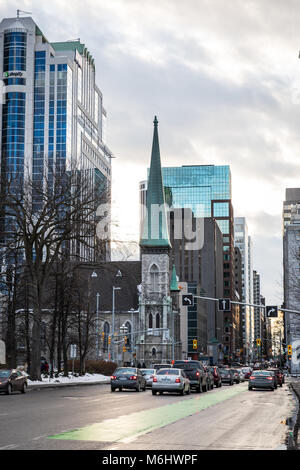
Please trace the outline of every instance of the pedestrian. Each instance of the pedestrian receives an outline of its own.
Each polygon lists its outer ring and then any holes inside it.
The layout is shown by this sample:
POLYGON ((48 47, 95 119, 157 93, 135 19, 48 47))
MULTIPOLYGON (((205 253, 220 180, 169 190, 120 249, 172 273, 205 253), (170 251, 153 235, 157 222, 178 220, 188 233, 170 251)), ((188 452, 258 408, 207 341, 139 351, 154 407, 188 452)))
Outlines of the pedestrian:
POLYGON ((140 361, 139 363, 138 361, 137 368, 139 368, 140 370, 141 366, 140 361))
POLYGON ((146 366, 145 362, 143 362, 142 367, 144 370, 146 367, 146 366))

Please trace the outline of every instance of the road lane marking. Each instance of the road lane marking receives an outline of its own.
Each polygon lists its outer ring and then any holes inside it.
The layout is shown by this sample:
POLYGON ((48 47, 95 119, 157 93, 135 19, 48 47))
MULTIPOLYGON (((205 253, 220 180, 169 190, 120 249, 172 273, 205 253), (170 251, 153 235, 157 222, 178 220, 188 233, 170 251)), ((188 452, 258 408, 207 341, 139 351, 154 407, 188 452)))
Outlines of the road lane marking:
POLYGON ((126 440, 165 426, 197 413, 201 411, 245 392, 247 389, 235 388, 220 390, 219 393, 210 394, 209 392, 193 398, 184 399, 174 403, 133 413, 115 418, 107 419, 99 423, 54 435, 47 437, 50 439, 113 442, 126 440))
POLYGON ((18 447, 18 446, 14 444, 12 444, 2 447, 0 447, 0 450, 10 449, 18 447))

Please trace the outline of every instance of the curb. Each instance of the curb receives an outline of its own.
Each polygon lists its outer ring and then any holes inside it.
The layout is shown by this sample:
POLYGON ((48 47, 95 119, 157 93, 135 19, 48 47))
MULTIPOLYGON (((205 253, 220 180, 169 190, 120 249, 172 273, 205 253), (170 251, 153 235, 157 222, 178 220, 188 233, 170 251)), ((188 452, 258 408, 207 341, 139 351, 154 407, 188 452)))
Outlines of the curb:
POLYGON ((90 382, 86 382, 59 383, 46 383, 42 385, 40 384, 28 384, 28 391, 31 390, 38 390, 54 388, 58 388, 74 386, 79 386, 86 385, 84 386, 91 385, 106 385, 110 383, 110 381, 100 382, 90 382))

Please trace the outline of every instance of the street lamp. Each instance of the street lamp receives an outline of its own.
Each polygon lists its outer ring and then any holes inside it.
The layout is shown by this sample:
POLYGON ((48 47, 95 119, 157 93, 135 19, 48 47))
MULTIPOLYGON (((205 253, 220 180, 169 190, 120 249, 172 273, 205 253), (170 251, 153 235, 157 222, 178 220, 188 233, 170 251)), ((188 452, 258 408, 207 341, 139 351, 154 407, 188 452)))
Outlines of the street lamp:
MULTIPOLYGON (((100 358, 99 357, 99 337, 98 339, 99 331, 99 303, 100 295, 97 291, 96 298, 96 359, 100 358)), ((98 276, 96 272, 94 270, 90 278, 97 278, 98 276)))
MULTIPOLYGON (((121 290, 121 287, 117 287, 113 286, 112 295, 112 361, 114 361, 114 352, 115 354, 114 347, 115 327, 115 291, 117 290, 121 290)), ((115 277, 120 279, 122 278, 122 274, 120 270, 118 270, 115 277)))

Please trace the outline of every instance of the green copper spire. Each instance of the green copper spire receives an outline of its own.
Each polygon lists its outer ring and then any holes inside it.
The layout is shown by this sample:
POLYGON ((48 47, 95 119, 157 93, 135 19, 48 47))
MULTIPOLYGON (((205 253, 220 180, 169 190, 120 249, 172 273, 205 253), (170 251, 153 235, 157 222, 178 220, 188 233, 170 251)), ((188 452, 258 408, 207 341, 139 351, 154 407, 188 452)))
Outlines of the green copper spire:
POLYGON ((148 247, 160 247, 165 248, 170 247, 165 202, 161 165, 159 142, 158 135, 158 121, 155 115, 154 122, 154 129, 152 149, 150 170, 149 174, 147 192, 147 213, 144 222, 142 236, 140 243, 141 246, 148 247))
POLYGON ((180 291, 178 284, 175 265, 174 263, 173 266, 171 280, 170 287, 170 291, 180 291))

